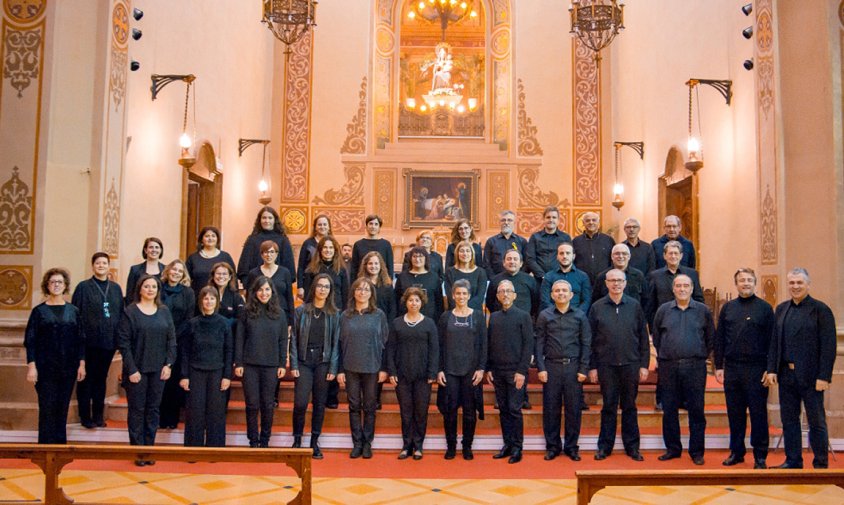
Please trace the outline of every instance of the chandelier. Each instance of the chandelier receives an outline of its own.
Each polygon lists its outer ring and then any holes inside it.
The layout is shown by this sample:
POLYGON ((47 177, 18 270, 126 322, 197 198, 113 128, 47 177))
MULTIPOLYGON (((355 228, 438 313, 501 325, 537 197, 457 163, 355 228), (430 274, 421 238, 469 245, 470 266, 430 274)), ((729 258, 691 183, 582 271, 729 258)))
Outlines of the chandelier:
POLYGON ((449 24, 454 24, 468 17, 473 18, 477 17, 477 12, 473 9, 472 0, 417 0, 419 1, 411 0, 410 5, 410 9, 407 15, 409 19, 418 19, 432 23, 439 22, 442 33, 442 40, 445 41, 445 32, 449 24))
POLYGON ((262 22, 266 23, 271 32, 282 42, 286 45, 285 54, 289 55, 291 51, 290 46, 299 40, 308 30, 312 26, 316 25, 315 20, 316 0, 263 0, 263 13, 262 22))
POLYGON ((617 0, 573 0, 569 10, 571 19, 571 34, 578 37, 585 45, 596 53, 595 58, 600 60, 600 51, 611 43, 617 34, 624 29, 623 16, 623 4, 618 4, 617 0))

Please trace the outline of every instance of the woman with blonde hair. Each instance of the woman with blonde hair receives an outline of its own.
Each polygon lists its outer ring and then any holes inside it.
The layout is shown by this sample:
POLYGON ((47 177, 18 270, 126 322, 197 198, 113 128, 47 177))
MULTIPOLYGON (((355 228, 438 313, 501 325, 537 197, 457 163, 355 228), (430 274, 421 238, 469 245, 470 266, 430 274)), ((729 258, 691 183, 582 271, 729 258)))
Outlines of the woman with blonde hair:
POLYGON ((488 281, 486 271, 476 264, 475 251, 472 243, 468 241, 462 241, 457 244, 455 265, 451 267, 447 268, 445 275, 445 289, 448 296, 448 309, 454 309, 455 303, 452 294, 452 288, 457 280, 462 279, 466 279, 470 284, 470 299, 468 303, 471 308, 482 312, 488 281))
MULTIPOLYGON (((181 259, 176 259, 167 264, 162 273, 161 302, 169 309, 175 327, 176 335, 181 335, 189 320, 194 316, 196 307, 195 296, 185 263, 181 259)), ((167 380, 161 402, 159 428, 164 429, 174 429, 178 426, 180 418, 180 412, 185 403, 184 391, 179 384, 180 377, 178 372, 181 368, 182 354, 181 349, 177 349, 177 357, 174 366, 178 371, 167 380)))

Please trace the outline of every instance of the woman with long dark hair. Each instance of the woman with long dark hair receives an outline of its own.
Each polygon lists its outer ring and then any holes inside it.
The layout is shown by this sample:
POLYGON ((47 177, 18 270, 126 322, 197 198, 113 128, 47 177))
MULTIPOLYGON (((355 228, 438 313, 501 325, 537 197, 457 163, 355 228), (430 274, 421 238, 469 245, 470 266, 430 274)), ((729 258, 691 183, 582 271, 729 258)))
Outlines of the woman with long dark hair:
POLYGON ((126 295, 125 304, 127 306, 136 301, 132 298, 137 293, 136 284, 141 276, 146 275, 153 275, 160 278, 166 265, 159 260, 163 255, 163 244, 160 238, 154 237, 149 237, 144 240, 142 251, 143 262, 130 267, 129 273, 127 279, 125 297, 126 295))
POLYGON ((61 268, 51 268, 45 272, 41 284, 41 289, 46 301, 36 306, 30 314, 24 337, 27 365, 27 380, 35 385, 39 404, 38 444, 67 444, 66 431, 67 415, 74 384, 84 379, 86 374, 85 357, 85 340, 80 321, 79 309, 65 301, 64 296, 69 292, 70 278, 68 272, 61 268))
POLYGON ((329 383, 334 380, 338 370, 339 348, 338 350, 340 313, 334 304, 333 285, 330 275, 319 274, 313 279, 308 296, 312 301, 302 305, 295 310, 290 351, 290 366, 293 375, 296 379, 294 393, 293 424, 293 448, 301 447, 307 407, 310 397, 313 407, 311 425, 311 435, 310 446, 313 450, 313 459, 322 459, 323 455, 318 444, 318 439, 322 430, 329 383))
POLYGON ((424 292, 418 288, 411 287, 404 292, 402 302, 406 309, 405 315, 394 319, 390 325, 390 335, 387 344, 387 368, 391 383, 395 386, 400 408, 403 445, 397 459, 405 459, 412 454, 414 460, 421 459, 424 440, 426 434, 428 410, 432 385, 435 381, 439 367, 439 351, 437 327, 435 322, 421 313, 421 308, 427 300, 424 292))
POLYGON ((261 256, 263 261, 262 265, 251 270, 247 278, 247 286, 251 286, 256 278, 263 276, 271 279, 274 285, 276 294, 279 298, 279 303, 287 318, 288 323, 292 322, 294 302, 293 297, 293 281, 292 276, 287 268, 276 263, 276 259, 279 252, 277 244, 270 240, 266 240, 260 246, 261 256))
MULTIPOLYGON (((161 281, 154 275, 144 275, 138 281, 134 296, 138 301, 125 309, 118 327, 118 345, 123 361, 123 386, 126 391, 128 407, 127 423, 131 445, 154 445, 159 422, 159 411, 165 382, 170 378, 177 351, 175 328, 169 309, 160 300, 161 281)), ((152 465, 155 461, 135 460, 137 466, 152 465)))
POLYGON ((235 264, 231 256, 228 252, 221 250, 221 234, 219 228, 212 226, 205 226, 199 231, 197 247, 195 252, 189 255, 185 263, 188 274, 191 280, 191 286, 197 296, 199 291, 207 285, 212 275, 213 268, 217 263, 222 262, 229 264, 233 269, 235 264))
MULTIPOLYGON (((341 310, 345 309, 349 295, 349 278, 341 256, 339 243, 333 237, 329 236, 319 240, 317 247, 317 253, 312 258, 303 276, 303 287, 306 293, 310 293, 310 287, 316 275, 323 273, 330 275, 334 286, 334 297, 335 305, 341 310)), ((311 302, 306 296, 305 302, 311 302)))
MULTIPOLYGON (((196 303, 194 292, 190 287, 191 281, 184 263, 179 258, 168 263, 162 274, 161 301, 169 310, 173 320, 177 337, 182 335, 188 322, 195 315, 196 303)), ((179 373, 182 361, 182 346, 178 344, 176 360, 174 364, 177 373, 171 375, 165 386, 161 402, 159 429, 176 429, 179 423, 181 410, 185 404, 185 396, 184 391, 179 384, 179 373)))
POLYGON ((297 286, 297 295, 300 300, 304 300, 307 292, 304 288, 304 273, 316 252, 318 243, 321 239, 330 236, 332 232, 331 222, 329 217, 324 214, 319 214, 314 218, 310 236, 304 241, 301 247, 298 260, 296 276, 297 286))
POLYGON ((445 278, 445 290, 448 297, 449 309, 453 309, 455 305, 454 299, 451 295, 452 288, 455 282, 460 279, 466 279, 470 284, 470 299, 468 303, 471 308, 482 312, 488 281, 486 270, 478 266, 476 262, 475 253, 472 242, 467 241, 462 241, 457 244, 457 251, 455 265, 446 269, 445 278))
POLYGON ((237 324, 235 336, 235 375, 242 378, 246 407, 247 433, 250 447, 269 447, 275 405, 275 393, 278 382, 284 375, 287 358, 288 338, 288 325, 285 313, 280 307, 273 282, 267 277, 261 276, 256 279, 250 287, 245 310, 237 324), (260 412, 260 432, 257 424, 260 412))
POLYGON ((278 213, 272 207, 264 206, 259 210, 254 223, 252 232, 245 242, 237 267, 237 276, 245 289, 249 287, 246 281, 250 271, 264 263, 260 254, 260 245, 267 240, 271 240, 277 244, 279 254, 275 262, 287 268, 291 275, 295 277, 296 271, 291 244, 280 221, 278 213))
MULTIPOLYGON (((399 301, 403 295, 405 290, 411 287, 421 288, 427 296, 427 302, 423 304, 421 311, 425 316, 434 320, 438 320, 443 311, 442 283, 439 277, 429 269, 429 256, 426 248, 417 246, 411 249, 410 253, 411 259, 411 264, 410 268, 401 272, 397 279, 395 287, 395 296, 399 301)), ((405 314, 406 308, 400 304, 397 307, 400 315, 405 314)))
POLYGON ((358 278, 363 277, 367 278, 375 287, 376 304, 385 314, 388 320, 391 321, 396 317, 397 311, 395 293, 392 281, 387 270, 384 266, 384 259, 377 251, 371 251, 363 257, 358 273, 358 278))
POLYGON ((454 266, 456 258, 456 248, 458 243, 462 241, 470 241, 474 250, 474 257, 477 265, 482 265, 482 250, 474 231, 473 227, 468 219, 462 218, 457 220, 452 230, 450 241, 446 251, 445 262, 445 269, 454 266))
POLYGON ((351 287, 353 293, 349 308, 344 311, 340 319, 339 356, 340 367, 337 377, 338 383, 346 388, 349 406, 350 427, 354 445, 350 454, 351 458, 363 457, 367 459, 372 457, 371 445, 374 438, 376 407, 376 394, 377 384, 386 380, 388 374, 384 370, 383 356, 389 330, 386 315, 376 306, 374 293, 375 289, 371 282, 364 278, 358 278, 351 287))
POLYGON ((215 264, 212 268, 212 275, 208 282, 208 286, 214 287, 218 291, 220 303, 218 313, 226 319, 233 328, 245 305, 245 301, 238 291, 234 268, 230 265, 224 262, 220 262, 215 264))

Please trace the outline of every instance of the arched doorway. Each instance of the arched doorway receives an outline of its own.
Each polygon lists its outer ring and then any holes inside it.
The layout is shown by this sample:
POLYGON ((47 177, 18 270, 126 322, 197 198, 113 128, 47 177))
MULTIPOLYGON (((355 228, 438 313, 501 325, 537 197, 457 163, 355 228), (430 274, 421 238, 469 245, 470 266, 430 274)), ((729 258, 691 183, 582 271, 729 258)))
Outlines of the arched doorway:
MULTIPOLYGON (((686 169, 682 153, 676 146, 672 146, 667 154, 664 173, 658 178, 659 218, 658 228, 661 234, 663 219, 669 215, 675 215, 680 218, 682 226, 682 234, 694 243, 699 245, 698 236, 698 219, 699 215, 698 194, 698 181, 692 172, 686 169)), ((700 266, 700 257, 697 262, 700 266)))
POLYGON ((196 162, 190 169, 186 170, 183 179, 182 225, 181 244, 181 257, 185 258, 194 250, 200 229, 205 226, 221 227, 223 175, 217 170, 216 157, 212 146, 206 142, 199 147, 196 158, 196 162))

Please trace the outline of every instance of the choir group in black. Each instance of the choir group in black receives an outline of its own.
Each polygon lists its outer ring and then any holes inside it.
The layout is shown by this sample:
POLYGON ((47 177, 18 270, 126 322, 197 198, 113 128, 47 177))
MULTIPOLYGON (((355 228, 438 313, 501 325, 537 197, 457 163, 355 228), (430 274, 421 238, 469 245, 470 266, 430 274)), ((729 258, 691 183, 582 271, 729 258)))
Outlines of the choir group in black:
POLYGON ((35 384, 39 402, 39 443, 66 443, 66 418, 75 382, 81 423, 87 428, 105 427, 104 408, 107 375, 116 349, 122 354, 122 383, 127 396, 130 444, 154 445, 157 429, 175 429, 185 406, 184 445, 220 447, 226 444, 226 413, 232 377, 243 381, 249 447, 269 447, 280 379, 289 371, 294 378, 293 447, 302 447, 307 407, 312 404, 310 447, 314 458, 323 458, 319 443, 326 408, 337 408, 339 385, 346 389, 353 446, 350 457, 371 458, 382 384, 388 381, 395 387, 401 414, 402 447, 398 459, 422 459, 431 390, 437 384, 436 404, 444 419, 447 460, 456 457, 458 411, 462 411, 462 458, 471 460, 476 420, 483 415, 482 381, 493 383, 504 445, 494 458, 516 463, 522 459, 523 417, 529 368, 534 365, 543 388, 543 424, 547 461, 563 454, 578 462, 584 381, 600 384, 603 403, 596 461, 607 458, 614 448, 619 407, 623 449, 632 460, 641 461, 636 400, 639 382, 648 379, 652 340, 658 371, 657 401, 663 412, 664 461, 681 456, 679 408, 689 411, 689 454, 695 464, 703 464, 707 360, 713 360, 716 380, 724 384, 730 428, 730 456, 722 463, 728 467, 744 461, 747 411, 750 415, 754 468, 765 468, 768 449, 767 388, 778 384, 787 460, 781 468, 802 468, 800 419, 801 401, 808 417, 815 468, 826 468, 828 443, 823 402, 835 357, 835 323, 829 307, 808 295, 809 277, 805 269, 793 269, 787 277, 791 299, 774 309, 754 293, 757 278, 751 269, 739 268, 734 277, 739 296, 722 306, 716 326, 702 296, 692 243, 680 235, 680 220, 673 215, 664 219, 665 234, 650 244, 639 239, 639 222, 630 218, 624 224, 626 240, 618 244, 600 231, 598 214, 583 214, 584 232, 573 239, 559 228, 559 210, 545 208, 543 228, 526 240, 514 233, 515 213, 501 213, 501 232, 487 240, 482 250, 467 219, 457 220, 444 259, 432 249, 433 233, 423 230, 395 275, 392 243, 380 237, 381 219, 374 214, 366 218, 367 237, 356 242, 349 252, 332 237, 329 217, 319 215, 294 267, 292 248, 274 209, 261 208, 237 264, 221 247, 221 231, 211 226, 200 231, 197 250, 184 261, 160 262, 164 244, 154 236, 144 240, 141 263, 130 268, 124 297, 120 286, 109 278, 109 255, 98 251, 92 258, 93 277, 79 283, 66 304, 70 281, 67 271, 56 267, 45 272, 41 286, 46 301, 33 309, 25 333, 29 381, 35 384))

